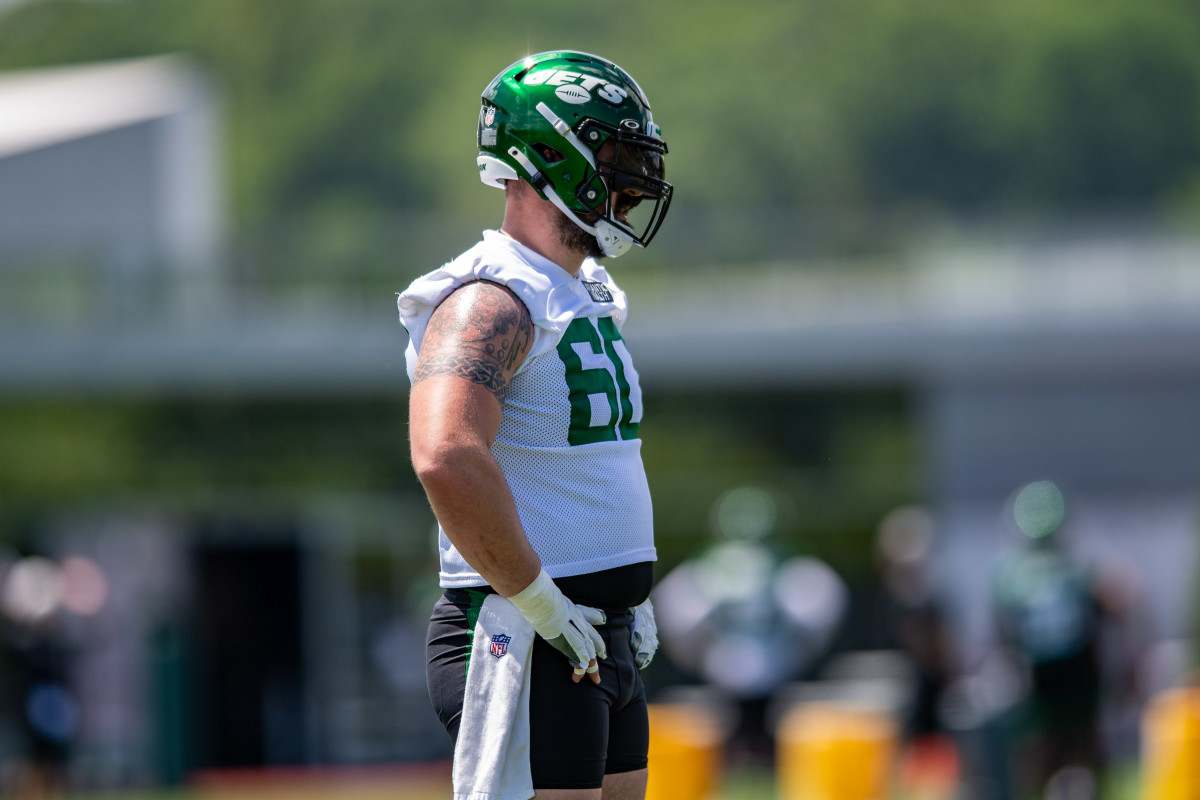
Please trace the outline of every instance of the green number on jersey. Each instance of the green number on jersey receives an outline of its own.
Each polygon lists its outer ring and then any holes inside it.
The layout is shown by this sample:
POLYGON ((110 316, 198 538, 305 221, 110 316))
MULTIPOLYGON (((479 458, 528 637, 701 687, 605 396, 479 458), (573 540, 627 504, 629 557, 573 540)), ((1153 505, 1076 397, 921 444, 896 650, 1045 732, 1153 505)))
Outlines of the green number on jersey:
POLYGON ((568 442, 571 446, 637 438, 640 418, 640 397, 635 397, 626 372, 627 359, 622 338, 611 318, 599 319, 595 325, 587 318, 576 318, 569 326, 556 349, 564 364, 571 408, 568 442))

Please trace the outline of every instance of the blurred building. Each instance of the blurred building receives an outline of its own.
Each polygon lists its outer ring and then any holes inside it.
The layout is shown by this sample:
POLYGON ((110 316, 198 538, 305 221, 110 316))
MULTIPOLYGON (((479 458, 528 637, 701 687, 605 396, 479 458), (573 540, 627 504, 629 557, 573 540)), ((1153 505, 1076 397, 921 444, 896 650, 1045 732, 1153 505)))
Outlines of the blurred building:
POLYGON ((210 270, 216 265, 223 239, 223 166, 217 99, 204 75, 176 56, 35 70, 0 75, 0 269, 46 269, 58 263, 85 263, 132 287, 149 279, 152 272, 165 268, 174 271, 210 270))

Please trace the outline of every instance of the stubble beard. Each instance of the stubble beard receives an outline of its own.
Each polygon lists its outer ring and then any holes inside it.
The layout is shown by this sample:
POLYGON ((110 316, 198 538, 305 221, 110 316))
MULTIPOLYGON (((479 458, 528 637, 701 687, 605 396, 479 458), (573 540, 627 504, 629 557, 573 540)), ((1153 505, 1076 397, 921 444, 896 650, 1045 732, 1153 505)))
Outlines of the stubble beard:
POLYGON ((601 259, 604 255, 598 241, 594 235, 584 230, 560 211, 555 219, 555 227, 561 243, 573 252, 578 253, 586 258, 601 259))

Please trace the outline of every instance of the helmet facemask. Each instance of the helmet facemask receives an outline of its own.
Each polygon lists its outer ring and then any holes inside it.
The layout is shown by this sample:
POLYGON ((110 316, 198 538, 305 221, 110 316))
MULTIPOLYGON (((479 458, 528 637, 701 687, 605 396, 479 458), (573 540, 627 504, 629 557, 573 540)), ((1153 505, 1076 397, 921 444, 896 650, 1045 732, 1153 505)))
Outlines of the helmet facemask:
POLYGON ((639 246, 646 246, 658 231, 670 205, 672 186, 664 180, 664 157, 667 151, 666 144, 659 138, 638 132, 636 121, 626 120, 617 128, 592 120, 587 120, 581 125, 580 137, 585 141, 601 141, 595 155, 595 175, 576 191, 578 202, 592 209, 597 218, 593 225, 607 224, 639 246))

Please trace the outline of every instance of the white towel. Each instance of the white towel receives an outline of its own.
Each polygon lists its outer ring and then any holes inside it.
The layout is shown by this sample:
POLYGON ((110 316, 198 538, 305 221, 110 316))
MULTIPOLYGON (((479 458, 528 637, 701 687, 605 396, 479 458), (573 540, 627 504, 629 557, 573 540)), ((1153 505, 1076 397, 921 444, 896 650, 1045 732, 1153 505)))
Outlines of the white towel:
POLYGON ((534 796, 529 759, 529 683, 534 632, 531 625, 508 599, 498 595, 489 595, 482 605, 476 625, 467 676, 462 714, 454 757, 453 784, 455 800, 527 800, 534 796))

